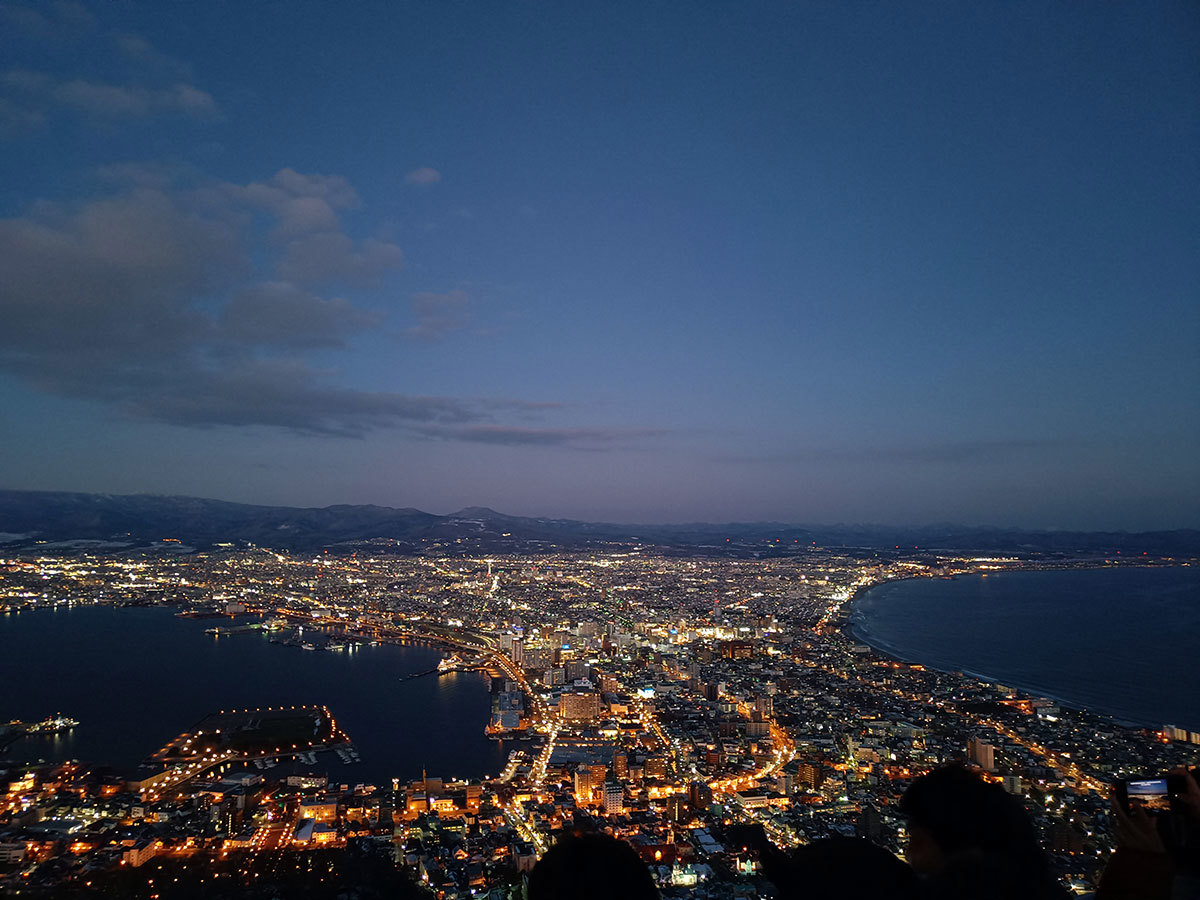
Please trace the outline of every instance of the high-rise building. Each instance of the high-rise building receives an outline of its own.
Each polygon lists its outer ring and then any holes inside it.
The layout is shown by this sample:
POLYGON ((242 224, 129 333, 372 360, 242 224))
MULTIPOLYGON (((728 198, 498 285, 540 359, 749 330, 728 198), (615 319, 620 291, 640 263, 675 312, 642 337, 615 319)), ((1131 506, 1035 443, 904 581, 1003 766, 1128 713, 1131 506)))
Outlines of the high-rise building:
POLYGON ((654 778, 665 779, 667 776, 667 766, 665 757, 659 756, 653 756, 646 759, 644 765, 644 774, 646 778, 654 778))
POLYGON ((597 691, 581 690, 577 691, 566 691, 561 694, 559 704, 559 716, 568 721, 594 721, 599 718, 602 708, 600 695, 597 691))
POLYGON ((881 843, 883 835, 883 825, 879 811, 873 806, 869 804, 863 806, 855 824, 856 835, 875 843, 881 843))
POLYGON ((621 783, 614 778, 605 779, 603 787, 603 810, 606 815, 620 814, 624 811, 623 806, 624 789, 621 783))
POLYGON ((823 784, 825 777, 823 766, 818 763, 805 761, 798 764, 796 780, 801 786, 810 791, 815 791, 823 784))
POLYGON ((597 623, 593 621, 585 621, 578 624, 576 632, 579 636, 584 638, 597 636, 599 632, 599 627, 597 623))
POLYGON ((579 766, 574 773, 574 792, 578 802, 585 803, 589 802, 592 798, 595 787, 592 771, 586 766, 579 766))
POLYGON ((987 771, 994 771, 995 767, 994 760, 994 750, 993 746, 973 736, 968 742, 967 748, 969 761, 987 771))
POLYGON ((520 638, 513 639, 510 655, 513 662, 519 667, 523 665, 524 661, 524 641, 520 638))
POLYGON ((694 812, 706 810, 710 807, 713 801, 713 794, 711 788, 704 782, 696 781, 689 784, 688 800, 690 807, 694 812))
POLYGON ((622 780, 627 779, 629 774, 629 764, 627 754, 619 751, 614 751, 613 760, 613 772, 616 778, 622 780))
POLYGON ((722 657, 728 659, 736 660, 745 659, 749 659, 753 657, 754 651, 752 642, 743 640, 726 640, 719 643, 719 650, 722 657))
POLYGON ((666 799, 666 815, 669 821, 676 823, 686 822, 689 817, 689 804, 687 795, 674 795, 666 799))

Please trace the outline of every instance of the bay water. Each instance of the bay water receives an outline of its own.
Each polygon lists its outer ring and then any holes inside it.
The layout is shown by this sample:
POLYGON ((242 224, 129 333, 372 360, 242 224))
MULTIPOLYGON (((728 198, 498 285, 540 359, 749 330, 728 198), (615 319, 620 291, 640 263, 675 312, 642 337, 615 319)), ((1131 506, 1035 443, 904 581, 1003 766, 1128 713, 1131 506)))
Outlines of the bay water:
POLYGON ((856 600, 850 618, 858 639, 897 657, 947 671, 961 671, 1133 723, 1159 728, 1168 723, 1200 732, 1200 567, 1132 567, 1006 572, 945 578, 923 578, 884 583, 856 600))
MULTIPOLYGON (((232 708, 325 704, 359 750, 363 763, 342 767, 333 753, 321 754, 313 771, 327 771, 337 780, 387 785, 394 776, 404 780, 419 778, 424 767, 431 776, 479 778, 500 772, 509 748, 484 736, 490 713, 489 678, 480 672, 433 675, 405 680, 406 675, 434 668, 443 654, 428 646, 383 644, 339 651, 307 651, 270 642, 265 631, 216 637, 204 630, 230 620, 179 618, 171 607, 117 607, 102 605, 59 606, 0 616, 0 720, 38 721, 57 712, 81 721, 70 732, 21 738, 3 755, 26 761, 76 759, 114 767, 132 776, 146 757, 211 712, 232 708)), ((287 762, 271 772, 308 771, 302 764, 287 762)))

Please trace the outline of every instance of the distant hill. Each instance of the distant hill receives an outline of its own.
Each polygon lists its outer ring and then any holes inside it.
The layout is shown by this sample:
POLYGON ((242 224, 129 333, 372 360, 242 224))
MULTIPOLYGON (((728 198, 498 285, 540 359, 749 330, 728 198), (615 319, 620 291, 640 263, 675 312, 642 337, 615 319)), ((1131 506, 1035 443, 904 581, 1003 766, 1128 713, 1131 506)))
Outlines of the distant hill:
POLYGON ((1141 554, 1185 556, 1200 555, 1200 529, 1131 533, 1050 532, 943 525, 907 528, 866 525, 807 526, 775 523, 628 525, 511 516, 478 506, 441 516, 414 509, 363 505, 339 505, 320 508, 271 507, 179 496, 119 495, 0 490, 0 549, 117 547, 209 548, 221 542, 300 551, 376 548, 378 552, 412 552, 432 544, 458 546, 465 552, 499 552, 639 541, 682 553, 781 554, 794 552, 805 546, 839 546, 906 551, 938 549, 992 553, 1053 554, 1141 554))

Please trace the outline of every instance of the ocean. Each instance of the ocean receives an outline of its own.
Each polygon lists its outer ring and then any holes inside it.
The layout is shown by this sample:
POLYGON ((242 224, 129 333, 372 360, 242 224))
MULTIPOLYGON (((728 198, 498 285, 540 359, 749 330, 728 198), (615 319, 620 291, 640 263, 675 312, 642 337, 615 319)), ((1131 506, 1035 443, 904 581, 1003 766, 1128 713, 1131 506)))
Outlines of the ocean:
POLYGON ((912 579, 878 585, 856 601, 851 613, 852 630, 859 639, 894 656, 947 671, 960 671, 1060 701, 1069 706, 1102 712, 1127 722, 1158 727, 1168 723, 1200 732, 1200 567, 1112 567, 1095 569, 994 573, 942 579, 912 579))
MULTIPOLYGON (((54 736, 29 736, 16 741, 4 756, 24 760, 82 759, 133 774, 143 759, 211 712, 228 708, 325 703, 361 753, 362 763, 342 767, 334 753, 321 754, 311 771, 327 771, 340 782, 386 784, 393 778, 414 779, 426 768, 431 776, 480 778, 501 771, 509 748, 484 736, 490 713, 489 678, 482 673, 459 673, 402 680, 405 675, 434 668, 443 654, 431 647, 404 645, 361 646, 353 650, 312 652, 271 643, 264 632, 215 637, 204 630, 230 620, 178 618, 174 609, 75 605, 0 616, 0 720, 38 721, 57 712, 81 721, 77 729, 54 736)), ((310 771, 301 764, 288 762, 271 772, 310 771)))

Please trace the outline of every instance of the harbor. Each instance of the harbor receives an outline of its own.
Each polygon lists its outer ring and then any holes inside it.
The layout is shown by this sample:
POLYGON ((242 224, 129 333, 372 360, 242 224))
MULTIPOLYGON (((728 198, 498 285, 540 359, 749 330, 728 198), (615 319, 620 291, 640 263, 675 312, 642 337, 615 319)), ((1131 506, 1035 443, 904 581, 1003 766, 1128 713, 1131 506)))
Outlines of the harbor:
MULTIPOLYGON (((480 777, 501 770, 508 751, 482 733, 489 716, 489 679, 473 672, 401 682, 407 674, 435 669, 446 653, 416 639, 401 643, 316 625, 297 616, 286 619, 271 607, 236 619, 175 616, 179 607, 115 607, 108 605, 86 605, 55 611, 41 610, 4 620, 6 660, 0 662, 0 675, 25 686, 12 694, 6 717, 34 724, 54 711, 84 719, 83 725, 56 733, 35 732, 21 740, 14 733, 8 757, 19 761, 57 758, 103 761, 139 780, 146 755, 210 710, 323 703, 336 713, 339 724, 352 736, 361 761, 353 765, 356 779, 382 783, 398 773, 407 778, 436 753, 451 773, 480 777), (342 651, 304 651, 298 646, 271 642, 271 638, 286 638, 303 625, 304 638, 319 647, 323 636, 346 645, 342 651), (247 624, 261 620, 280 620, 285 626, 216 636, 205 632, 212 627, 247 624), (95 640, 98 633, 113 634, 139 649, 136 655, 113 655, 112 644, 95 640), (81 716, 81 711, 94 708, 98 690, 104 694, 104 716, 81 716), (52 639, 66 646, 52 659, 37 649, 52 639), (430 732, 419 739, 413 721, 428 723, 430 732)), ((320 754, 315 765, 341 768, 341 757, 331 750, 320 754)))
POLYGON ((37 722, 30 723, 14 720, 0 726, 0 749, 4 749, 17 740, 28 735, 42 734, 43 735, 64 732, 79 726, 79 721, 59 713, 37 722))

